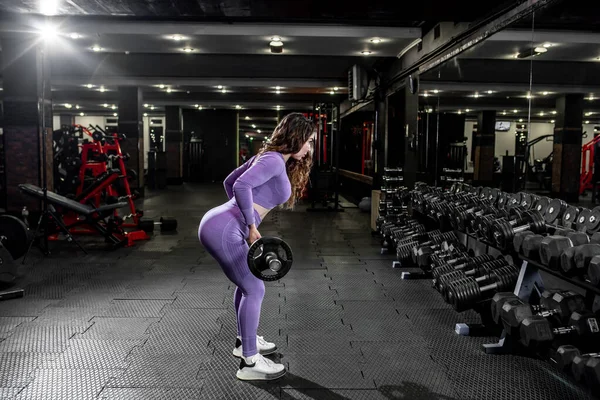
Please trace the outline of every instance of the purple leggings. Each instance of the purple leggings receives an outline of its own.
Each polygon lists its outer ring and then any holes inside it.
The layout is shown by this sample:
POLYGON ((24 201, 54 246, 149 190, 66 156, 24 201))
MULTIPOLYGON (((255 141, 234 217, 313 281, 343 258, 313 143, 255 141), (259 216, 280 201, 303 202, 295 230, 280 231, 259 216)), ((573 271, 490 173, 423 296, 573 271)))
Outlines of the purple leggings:
MULTIPOLYGON (((257 353, 256 340, 257 330, 260 318, 261 306, 265 291, 265 286, 263 281, 257 278, 251 273, 247 264, 247 257, 249 246, 246 241, 250 229, 245 225, 243 217, 233 199, 228 202, 207 212, 201 220, 198 232, 199 241, 217 261, 230 281, 237 286, 234 293, 234 303, 237 317, 238 335, 242 337, 243 354, 246 358, 257 353)), ((255 211, 255 221, 257 228, 261 221, 259 214, 255 211)))

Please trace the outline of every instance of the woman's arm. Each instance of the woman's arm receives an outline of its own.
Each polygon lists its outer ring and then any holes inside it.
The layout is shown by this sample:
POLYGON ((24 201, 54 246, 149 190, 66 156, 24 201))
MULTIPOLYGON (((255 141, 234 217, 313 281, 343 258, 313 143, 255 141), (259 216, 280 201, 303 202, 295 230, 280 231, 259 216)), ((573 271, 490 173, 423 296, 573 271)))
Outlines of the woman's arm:
POLYGON ((233 196, 233 185, 240 175, 244 173, 248 169, 255 157, 253 156, 240 166, 234 170, 228 175, 224 181, 224 186, 228 199, 231 199, 233 196))
POLYGON ((237 178, 232 188, 239 208, 243 215, 247 226, 255 225, 254 214, 252 188, 259 186, 263 184, 273 177, 282 173, 285 169, 285 164, 279 154, 273 153, 265 153, 260 156, 256 162, 237 178))

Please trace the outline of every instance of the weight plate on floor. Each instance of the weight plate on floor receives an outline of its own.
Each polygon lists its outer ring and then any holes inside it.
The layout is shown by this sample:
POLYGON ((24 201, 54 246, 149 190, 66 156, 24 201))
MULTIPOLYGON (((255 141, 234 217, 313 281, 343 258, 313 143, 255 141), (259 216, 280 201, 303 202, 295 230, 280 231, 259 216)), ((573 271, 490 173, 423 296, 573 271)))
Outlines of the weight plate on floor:
POLYGON ((2 238, 2 244, 15 260, 24 256, 28 249, 29 239, 28 228, 22 220, 10 215, 2 215, 0 218, 0 238, 2 238))
POLYGON ((587 232, 590 233, 594 233, 599 231, 600 229, 600 207, 595 207, 595 208, 591 210, 591 214, 588 219, 586 226, 587 226, 587 232))
POLYGON ((544 216, 547 223, 550 224, 560 221, 560 219, 564 213, 567 207, 567 203, 560 199, 554 199, 550 201, 550 202, 547 208, 544 216))
POLYGON ((587 229, 587 224, 589 219, 592 214, 592 211, 586 208, 583 208, 579 213, 576 223, 576 230, 579 231, 585 232, 587 229))
POLYGON ((561 221, 561 225, 564 227, 568 228, 572 228, 573 224, 577 221, 577 217, 579 213, 579 211, 577 207, 573 206, 568 206, 562 216, 561 221))

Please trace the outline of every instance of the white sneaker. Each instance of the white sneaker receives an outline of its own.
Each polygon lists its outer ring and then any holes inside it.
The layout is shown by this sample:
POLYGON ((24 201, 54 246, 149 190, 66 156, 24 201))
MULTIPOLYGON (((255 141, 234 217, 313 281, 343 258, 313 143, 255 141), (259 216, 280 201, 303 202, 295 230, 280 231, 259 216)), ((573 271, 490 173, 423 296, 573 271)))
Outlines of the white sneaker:
POLYGON ((278 364, 262 356, 261 354, 257 353, 247 362, 246 358, 242 356, 240 363, 240 367, 236 374, 237 378, 241 380, 272 380, 280 378, 286 374, 286 370, 284 364, 278 364))
MULTIPOLYGON (((264 340, 263 336, 257 336, 257 349, 260 355, 268 355, 274 353, 277 349, 276 344, 268 342, 264 340)), ((236 343, 233 352, 234 357, 242 358, 243 352, 242 343, 239 337, 236 339, 236 343)))

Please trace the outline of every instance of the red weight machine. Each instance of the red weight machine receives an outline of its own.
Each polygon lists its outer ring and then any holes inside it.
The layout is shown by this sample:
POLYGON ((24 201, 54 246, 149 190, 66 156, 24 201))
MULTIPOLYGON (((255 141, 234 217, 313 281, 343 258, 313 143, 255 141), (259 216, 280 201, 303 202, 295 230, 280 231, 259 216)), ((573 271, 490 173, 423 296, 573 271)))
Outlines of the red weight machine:
POLYGON ((581 165, 580 186, 579 191, 580 196, 587 190, 593 188, 593 181, 595 158, 595 149, 596 145, 600 142, 600 135, 595 137, 589 142, 582 146, 581 165))

